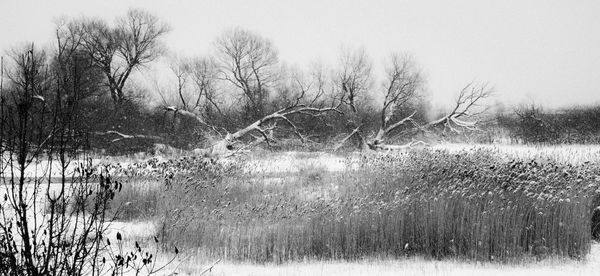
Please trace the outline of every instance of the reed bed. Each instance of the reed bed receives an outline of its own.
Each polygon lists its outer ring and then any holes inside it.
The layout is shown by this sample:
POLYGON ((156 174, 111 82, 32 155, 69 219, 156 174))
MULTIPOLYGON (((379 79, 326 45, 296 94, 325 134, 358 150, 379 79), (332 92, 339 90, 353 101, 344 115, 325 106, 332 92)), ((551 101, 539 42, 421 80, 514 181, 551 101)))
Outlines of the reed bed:
POLYGON ((206 257, 259 262, 283 262, 295 260, 353 260, 369 257, 401 257, 417 255, 427 258, 452 258, 470 260, 505 262, 542 259, 551 256, 581 259, 589 253, 592 238, 591 221, 594 208, 598 205, 598 178, 600 167, 597 163, 588 161, 569 163, 542 154, 510 156, 496 150, 479 148, 459 151, 423 149, 396 154, 351 156, 347 160, 346 171, 330 172, 317 166, 281 175, 262 173, 245 173, 241 170, 203 168, 174 176, 157 207, 161 218, 159 231, 166 245, 186 248, 206 257))

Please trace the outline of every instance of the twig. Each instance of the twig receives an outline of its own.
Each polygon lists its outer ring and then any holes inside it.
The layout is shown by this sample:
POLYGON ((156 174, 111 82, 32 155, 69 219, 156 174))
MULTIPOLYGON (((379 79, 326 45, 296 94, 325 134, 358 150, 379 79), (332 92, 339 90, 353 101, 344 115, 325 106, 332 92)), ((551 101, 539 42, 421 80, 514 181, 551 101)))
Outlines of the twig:
POLYGON ((211 266, 207 268, 199 274, 197 275, 202 275, 207 272, 210 272, 215 265, 221 261, 221 259, 218 259, 218 260, 214 262, 211 266))

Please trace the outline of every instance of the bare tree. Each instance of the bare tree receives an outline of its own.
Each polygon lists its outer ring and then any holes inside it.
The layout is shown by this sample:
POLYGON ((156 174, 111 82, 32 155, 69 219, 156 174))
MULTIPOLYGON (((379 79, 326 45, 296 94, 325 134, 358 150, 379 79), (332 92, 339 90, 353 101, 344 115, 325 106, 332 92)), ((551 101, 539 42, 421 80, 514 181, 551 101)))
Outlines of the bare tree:
POLYGON ((341 91, 341 99, 355 114, 357 111, 357 106, 362 99, 365 98, 372 84, 372 65, 366 52, 362 47, 353 51, 346 49, 343 53, 340 60, 341 69, 337 73, 337 82, 341 91))
POLYGON ((213 131, 218 134, 222 133, 219 129, 222 124, 217 121, 222 120, 229 121, 230 119, 225 116, 217 99, 218 97, 216 91, 217 67, 213 60, 209 58, 198 58, 188 59, 176 58, 171 61, 170 67, 176 79, 177 85, 176 96, 180 104, 173 104, 174 100, 168 101, 158 84, 155 84, 164 104, 162 108, 166 112, 172 112, 174 120, 178 116, 186 117, 196 121, 207 128, 208 131, 213 131))
MULTIPOLYGON (((342 104, 341 100, 326 91, 330 85, 325 83, 326 79, 322 70, 317 70, 308 78, 304 78, 299 74, 292 74, 290 78, 291 86, 285 88, 293 90, 287 92, 289 97, 277 110, 259 118, 245 126, 232 133, 225 135, 222 140, 215 143, 209 148, 196 151, 202 154, 216 155, 231 154, 251 146, 264 142, 271 147, 276 141, 275 132, 280 131, 284 131, 291 133, 303 142, 309 141, 309 136, 305 135, 305 130, 302 125, 298 123, 299 117, 309 118, 313 120, 333 113, 342 114, 341 108, 342 104), (236 149, 235 145, 241 142, 241 139, 247 136, 254 137, 253 141, 236 149)), ((279 89, 285 89, 280 85, 279 89)))
POLYGON ((380 130, 375 138, 367 142, 369 148, 377 150, 380 149, 395 149, 413 146, 414 142, 406 145, 385 145, 383 142, 385 137, 389 132, 402 125, 409 124, 408 128, 416 129, 420 131, 428 131, 434 129, 448 130, 455 133, 459 133, 464 130, 468 130, 472 131, 477 130, 478 120, 478 116, 487 110, 486 106, 482 104, 485 100, 493 95, 493 89, 486 84, 477 84, 472 82, 465 86, 459 93, 450 111, 439 118, 422 124, 413 119, 417 111, 413 111, 409 116, 399 119, 387 128, 380 130))
POLYGON ((110 27, 104 21, 96 20, 82 20, 83 42, 84 47, 107 78, 107 85, 112 99, 116 107, 122 104, 126 98, 124 88, 133 70, 147 64, 157 58, 163 50, 160 40, 169 30, 168 26, 163 23, 155 16, 142 10, 133 9, 128 11, 124 17, 118 18, 115 27, 110 27))
POLYGON ((267 102, 269 97, 269 90, 277 79, 275 68, 278 62, 278 56, 276 51, 270 41, 258 35, 246 30, 236 28, 223 33, 217 40, 215 44, 218 54, 218 59, 220 67, 220 78, 227 81, 236 87, 242 92, 246 111, 251 117, 251 119, 257 119, 266 115, 267 102))
MULTIPOLYGON (((21 273, 29 275, 66 275, 68 270, 73 275, 80 275, 93 261, 98 255, 97 247, 101 241, 101 230, 96 233, 97 227, 103 228, 104 212, 94 213, 82 220, 79 212, 74 215, 79 217, 76 223, 71 218, 75 213, 59 207, 77 194, 66 181, 67 177, 65 170, 74 155, 79 144, 73 143, 71 123, 63 119, 68 118, 64 113, 72 109, 61 104, 60 95, 64 90, 53 84, 55 80, 59 80, 49 68, 48 59, 45 53, 37 50, 32 46, 11 52, 12 62, 8 70, 9 88, 8 94, 1 95, 0 108, 0 139, 2 143, 0 151, 2 155, 0 175, 3 185, 7 185, 6 193, 0 207, 0 275, 17 275, 21 273), (60 192, 50 192, 50 175, 44 170, 35 168, 33 176, 28 172, 28 168, 40 166, 46 159, 49 167, 54 162, 59 163, 59 170, 63 175, 55 173, 61 179, 53 183, 59 187, 60 192), (43 212, 42 202, 49 201, 47 212, 43 212), (81 231, 74 233, 73 227, 81 231), (57 99, 51 104, 50 99, 57 99)), ((87 183, 77 183, 84 189, 88 189, 87 183)), ((78 175, 74 174, 72 183, 75 183, 78 175)))
POLYGON ((441 126, 455 132, 460 132, 459 128, 471 130, 475 130, 478 122, 476 118, 487 110, 487 106, 483 105, 483 101, 493 95, 494 89, 486 83, 479 84, 474 82, 468 84, 460 91, 450 112, 438 119, 430 122, 425 126, 430 127, 441 126))
MULTIPOLYGON (((430 121, 417 120, 415 116, 419 113, 418 107, 421 100, 424 82, 422 75, 416 67, 412 58, 407 55, 391 55, 380 90, 384 100, 378 109, 379 119, 379 126, 377 132, 371 136, 366 136, 362 125, 350 120, 351 131, 333 149, 337 149, 352 137, 357 137, 361 148, 377 150, 382 149, 394 149, 412 146, 414 144, 400 145, 387 145, 383 143, 391 133, 400 129, 426 131, 440 128, 454 132, 459 132, 464 129, 473 130, 477 128, 477 117, 487 109, 481 103, 492 95, 492 89, 485 84, 470 83, 461 90, 456 99, 454 105, 449 112, 434 120, 430 121)), ((340 72, 353 72, 345 75, 356 77, 339 78, 341 79, 354 80, 355 86, 360 88, 365 87, 364 83, 367 78, 367 71, 364 66, 347 66, 356 69, 350 70, 345 69, 340 72)), ((348 99, 344 102, 349 105, 352 91, 350 84, 342 87, 343 98, 348 99)), ((350 64, 365 64, 365 62, 355 62, 350 64)), ((413 135, 414 131, 404 132, 413 135)), ((351 80, 345 83, 353 83, 351 80)))
POLYGON ((177 94, 181 103, 182 109, 188 111, 188 103, 186 102, 185 87, 188 80, 190 76, 190 66, 188 61, 184 58, 177 56, 172 59, 170 63, 169 67, 176 79, 177 83, 177 94))
POLYGON ((48 68, 46 63, 47 57, 46 53, 42 51, 35 51, 33 44, 25 50, 21 49, 15 49, 10 53, 10 57, 14 66, 9 70, 7 70, 7 77, 10 81, 15 89, 11 96, 14 98, 19 98, 28 105, 35 99, 42 101, 46 101, 44 97, 50 84, 48 68))
POLYGON ((384 99, 380 112, 380 121, 379 130, 371 143, 377 144, 382 143, 386 135, 401 126, 407 122, 412 122, 410 119, 417 113, 414 111, 411 116, 394 122, 393 119, 398 116, 398 113, 404 109, 412 108, 412 105, 421 98, 420 94, 424 81, 421 73, 417 70, 411 57, 407 55, 402 56, 398 54, 393 54, 390 58, 390 63, 386 69, 385 74, 385 78, 382 84, 382 88, 384 99))
POLYGON ((218 71, 217 70, 217 65, 213 59, 208 57, 200 57, 192 60, 189 67, 191 78, 195 85, 194 93, 196 97, 195 98, 194 109, 203 110, 204 115, 207 119, 211 120, 215 119, 215 115, 224 116, 218 101, 218 96, 216 92, 216 84, 218 71))
MULTIPOLYGON (((313 88, 315 92, 313 93, 315 94, 313 98, 314 101, 320 100, 325 102, 330 101, 336 101, 336 96, 336 91, 335 82, 331 80, 330 70, 320 63, 316 63, 312 65, 310 72, 310 77, 311 79, 310 84, 313 88)), ((311 102, 311 104, 316 104, 316 102, 311 102)), ((341 97, 340 100, 341 103, 341 97)))
POLYGON ((156 268, 149 250, 143 250, 136 241, 136 249, 125 255, 122 251, 121 234, 117 232, 118 251, 111 248, 109 239, 106 235, 111 218, 108 212, 112 200, 117 192, 121 190, 123 184, 111 180, 106 173, 106 169, 92 166, 91 160, 79 154, 82 149, 82 132, 75 121, 82 120, 76 102, 69 104, 69 99, 78 99, 72 95, 78 93, 80 86, 76 84, 82 76, 76 60, 77 52, 59 35, 55 57, 49 58, 42 52, 38 52, 33 46, 11 52, 12 61, 9 65, 8 93, 4 94, 4 59, 0 58, 0 153, 0 182, 6 187, 3 198, 0 202, 0 275, 117 275, 132 269, 138 274, 144 269, 150 276, 166 266, 156 268))
POLYGON ((265 141, 269 146, 274 141, 273 132, 280 127, 277 123, 281 122, 292 130, 295 135, 303 142, 307 139, 302 133, 300 127, 292 121, 291 117, 295 115, 300 114, 316 117, 329 112, 336 112, 340 113, 339 106, 333 106, 321 108, 316 108, 298 102, 294 104, 276 111, 259 119, 247 126, 233 133, 229 133, 220 141, 209 148, 198 152, 213 155, 221 155, 231 153, 234 149, 234 145, 239 142, 239 139, 247 135, 251 135, 255 133, 260 136, 255 136, 255 141, 251 145, 265 141))
POLYGON ((339 100, 351 111, 345 113, 347 122, 346 129, 349 132, 333 150, 336 150, 347 141, 352 138, 356 137, 361 148, 366 148, 366 144, 362 130, 361 114, 359 112, 361 108, 365 106, 368 95, 372 86, 373 79, 372 72, 372 65, 366 52, 363 48, 353 50, 345 49, 340 59, 339 70, 335 73, 334 82, 336 86, 339 100))
MULTIPOLYGON (((56 78, 54 83, 58 92, 54 100, 71 109, 78 108, 85 108, 85 100, 93 96, 98 96, 105 92, 102 88, 102 84, 105 79, 104 75, 84 49, 82 45, 83 41, 82 35, 81 24, 77 24, 62 21, 58 23, 56 28, 55 51, 50 62, 50 66, 56 78)), ((85 118, 78 122, 83 122, 92 117, 96 108, 93 110, 87 110, 79 114, 85 118)), ((80 129, 89 128, 88 124, 81 124, 80 129)))

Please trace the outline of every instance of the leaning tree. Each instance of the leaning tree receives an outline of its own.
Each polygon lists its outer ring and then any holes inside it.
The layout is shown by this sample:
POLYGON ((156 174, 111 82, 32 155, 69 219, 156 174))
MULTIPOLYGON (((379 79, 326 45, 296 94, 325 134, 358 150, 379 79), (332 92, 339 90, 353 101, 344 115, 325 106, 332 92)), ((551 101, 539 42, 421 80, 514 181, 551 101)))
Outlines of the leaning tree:
POLYGON ((285 102, 277 104, 278 108, 271 112, 234 131, 223 136, 222 139, 215 143, 209 148, 196 151, 200 153, 214 155, 231 154, 243 149, 263 142, 270 146, 276 142, 275 133, 278 131, 287 131, 292 133, 303 143, 309 141, 309 137, 305 132, 305 126, 300 122, 309 120, 313 121, 324 116, 329 116, 333 114, 342 114, 341 106, 343 102, 338 98, 327 92, 324 83, 322 74, 312 74, 307 78, 303 78, 297 75, 291 76, 292 87, 282 88, 280 93, 289 93, 285 102), (240 143, 243 137, 252 137, 252 141, 244 146, 236 147, 236 144, 240 143))
MULTIPOLYGON (((491 95, 492 90, 486 85, 470 83, 460 91, 451 109, 446 113, 432 120, 426 120, 424 114, 416 115, 422 111, 424 78, 409 55, 392 55, 389 59, 381 85, 376 87, 373 83, 371 64, 364 50, 345 53, 341 61, 341 68, 333 73, 332 81, 328 82, 322 71, 314 72, 309 79, 295 75, 291 82, 295 84, 282 90, 291 90, 291 99, 277 109, 257 117, 248 124, 222 136, 220 140, 208 148, 198 149, 196 153, 215 155, 235 153, 234 146, 247 136, 256 138, 249 145, 265 142, 270 146, 275 140, 274 131, 289 130, 303 142, 308 140, 303 130, 306 126, 298 122, 299 115, 308 118, 316 118, 333 114, 342 114, 347 122, 348 133, 333 149, 337 149, 352 137, 358 138, 362 150, 385 150, 409 147, 414 144, 400 145, 390 145, 385 142, 394 133, 412 134, 442 129, 454 132, 477 129, 477 118, 484 110, 483 101, 491 95), (376 132, 370 132, 369 125, 363 122, 361 116, 371 108, 366 106, 373 103, 372 94, 375 87, 382 98, 375 108, 379 119, 376 132)), ((174 108, 172 110, 192 117, 202 124, 214 128, 202 115, 174 108)), ((234 80, 227 77, 221 79, 233 83, 239 76, 239 68, 233 71, 234 80)), ((240 87, 251 87, 240 81, 239 87, 243 97, 248 97, 248 91, 240 87)), ((256 81, 260 75, 253 75, 256 81)), ((234 59, 231 64, 238 64, 234 59)))
POLYGON ((215 41, 216 59, 204 58, 193 60, 187 67, 189 75, 195 86, 196 95, 193 108, 190 102, 181 101, 180 105, 165 105, 164 110, 175 112, 175 115, 184 116, 194 119, 208 131, 216 133, 220 138, 210 148, 196 149, 196 153, 213 155, 230 154, 235 147, 239 150, 255 144, 264 142, 271 146, 275 141, 274 132, 286 129, 303 141, 307 140, 302 127, 296 120, 299 116, 308 117, 318 117, 331 112, 340 113, 341 99, 325 99, 322 86, 312 84, 312 80, 308 81, 298 78, 292 78, 294 85, 283 87, 279 70, 277 52, 270 41, 247 30, 237 28, 225 32, 215 41), (240 105, 245 124, 230 124, 230 128, 235 127, 233 131, 223 132, 223 128, 215 125, 215 119, 232 120, 224 114, 222 102, 217 102, 216 81, 233 87, 231 103, 240 105), (235 146, 247 136, 253 141, 245 146, 235 146), (274 102, 277 97, 287 99, 283 102, 274 102))
MULTIPOLYGON (((492 95, 492 89, 485 84, 469 83, 460 91, 449 111, 433 120, 424 120, 415 118, 419 111, 419 104, 422 100, 424 80, 421 73, 410 56, 394 54, 388 60, 383 81, 378 90, 383 99, 377 109, 379 120, 378 129, 375 133, 367 135, 363 125, 356 123, 352 117, 348 119, 353 127, 349 132, 334 148, 337 149, 354 136, 358 139, 362 149, 381 150, 387 150, 398 149, 413 146, 414 142, 404 145, 390 145, 385 143, 386 139, 393 133, 401 130, 406 134, 411 134, 438 129, 448 130, 457 133, 463 130, 477 130, 477 118, 485 111, 484 100, 492 95)), ((343 64, 344 68, 340 72, 352 72, 351 78, 338 78, 341 88, 342 98, 350 99, 344 102, 353 110, 357 110, 354 102, 350 100, 357 95, 351 87, 366 87, 370 79, 370 71, 366 70, 368 63, 360 61, 362 55, 355 55, 354 62, 343 64), (353 73, 360 76, 352 76, 353 73)))

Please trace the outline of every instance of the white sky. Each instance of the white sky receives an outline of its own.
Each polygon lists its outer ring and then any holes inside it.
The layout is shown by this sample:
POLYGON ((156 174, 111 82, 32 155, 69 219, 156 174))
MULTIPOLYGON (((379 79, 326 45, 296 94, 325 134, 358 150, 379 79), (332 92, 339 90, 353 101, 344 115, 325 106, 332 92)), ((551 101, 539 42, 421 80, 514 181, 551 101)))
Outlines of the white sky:
POLYGON ((447 102, 467 83, 473 80, 486 81, 496 86, 498 100, 508 103, 531 101, 551 106, 600 103, 600 0, 556 1, 499 1, 468 0, 454 1, 360 1, 350 0, 320 1, 316 0, 292 1, 273 0, 265 1, 232 0, 218 1, 142 1, 124 0, 96 1, 66 0, 54 1, 0 0, 0 49, 4 50, 21 42, 32 41, 41 44, 49 43, 53 37, 54 19, 60 16, 97 16, 111 21, 114 17, 124 14, 129 7, 143 8, 155 14, 171 25, 172 31, 166 39, 167 46, 186 55, 200 55, 208 52, 214 39, 224 30, 236 26, 247 28, 271 39, 279 51, 281 61, 302 66, 319 59, 332 63, 336 61, 342 46, 365 47, 378 66, 390 52, 410 52, 425 71, 433 100, 440 105, 447 102))

